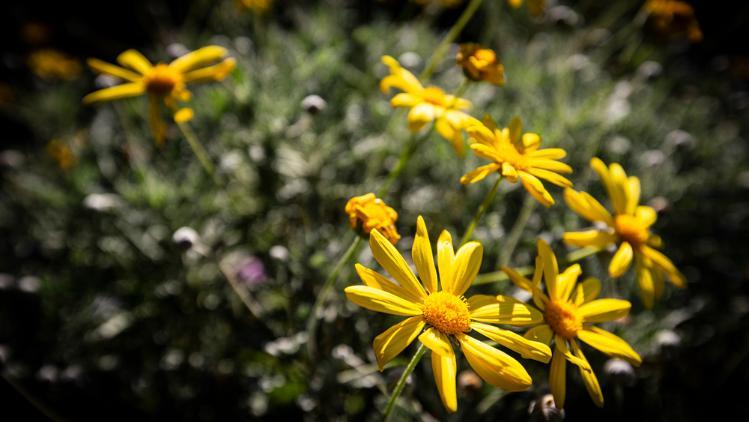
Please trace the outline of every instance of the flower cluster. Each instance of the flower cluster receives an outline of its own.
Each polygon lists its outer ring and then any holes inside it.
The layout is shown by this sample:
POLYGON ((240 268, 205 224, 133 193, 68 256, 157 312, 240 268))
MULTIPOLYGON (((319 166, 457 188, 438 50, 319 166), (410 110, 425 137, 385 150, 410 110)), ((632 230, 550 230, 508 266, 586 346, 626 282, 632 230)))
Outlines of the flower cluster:
POLYGON ((397 243, 400 238, 400 236, 395 225, 398 215, 394 209, 386 205, 382 199, 376 198, 374 193, 369 193, 364 195, 351 198, 347 203, 344 211, 348 214, 351 227, 353 229, 361 228, 363 233, 368 234, 374 229, 378 230, 382 234, 393 244, 397 243))

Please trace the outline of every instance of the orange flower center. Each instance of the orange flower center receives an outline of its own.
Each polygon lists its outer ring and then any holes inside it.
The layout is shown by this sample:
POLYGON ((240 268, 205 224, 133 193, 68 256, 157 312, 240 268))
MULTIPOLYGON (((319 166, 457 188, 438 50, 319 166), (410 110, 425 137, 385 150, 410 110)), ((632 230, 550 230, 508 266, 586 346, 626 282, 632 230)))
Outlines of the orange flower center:
POLYGON ((614 228, 619 237, 628 242, 633 246, 641 244, 647 241, 649 237, 649 233, 648 229, 640 220, 633 216, 629 215, 616 215, 614 222, 614 228))
POLYGON ((470 331, 470 314, 468 304, 462 296, 457 296, 445 291, 441 291, 430 294, 424 302, 423 311, 423 316, 426 322, 444 334, 450 334, 454 335, 470 331))
POLYGON ((550 301, 546 304, 545 317, 546 321, 555 333, 567 339, 574 338, 577 331, 582 328, 582 318, 578 315, 576 306, 570 303, 555 301, 550 301))
POLYGON ((180 84, 182 79, 179 73, 171 69, 165 64, 156 64, 144 79, 147 92, 158 96, 165 96, 171 94, 176 87, 180 84))

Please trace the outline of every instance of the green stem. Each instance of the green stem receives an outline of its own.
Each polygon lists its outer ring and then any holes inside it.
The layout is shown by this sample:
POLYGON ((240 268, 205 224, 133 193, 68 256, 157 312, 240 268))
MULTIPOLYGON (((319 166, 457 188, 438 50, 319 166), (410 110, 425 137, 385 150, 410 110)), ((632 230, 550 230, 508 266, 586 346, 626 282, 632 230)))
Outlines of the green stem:
POLYGON ((178 122, 177 125, 190 146, 196 157, 205 171, 213 180, 218 185, 222 184, 221 183, 215 171, 215 169, 209 157, 207 152, 202 145, 192 129, 187 123, 182 122, 178 122))
POLYGON ((405 386, 407 379, 414 370, 421 359, 426 352, 426 347, 419 341, 419 346, 416 352, 404 370, 388 400, 383 417, 383 421, 386 422, 389 420, 397 400, 405 386))
POLYGON ((307 337, 307 349, 310 359, 314 358, 316 351, 316 331, 318 323, 318 319, 317 315, 320 309, 324 304, 331 289, 334 285, 342 268, 354 257, 359 250, 362 243, 362 237, 357 235, 343 255, 339 259, 335 266, 323 284, 318 294, 307 321, 306 327, 307 337))
POLYGON ((471 1, 456 22, 450 29, 446 36, 441 41, 430 58, 430 59, 424 70, 420 75, 420 79, 424 81, 428 80, 433 73, 437 65, 442 59, 449 48, 450 45, 462 31, 478 9, 482 2, 482 0, 471 0, 471 1))
POLYGON ((388 193, 392 185, 397 179, 403 171, 411 157, 419 147, 432 133, 434 126, 433 124, 424 135, 417 137, 414 134, 411 138, 411 142, 402 151, 398 162, 394 168, 390 172, 385 182, 378 191, 376 196, 381 198, 388 193))
POLYGON ((469 225, 461 240, 460 245, 461 246, 468 242, 471 238, 474 230, 476 226, 496 196, 502 178, 499 176, 490 191, 488 192, 469 225))
POLYGON ((523 231, 529 220, 536 205, 536 200, 529 195, 525 200, 517 218, 509 234, 505 243, 505 247, 500 249, 498 260, 500 265, 507 265, 519 241, 523 231))
MULTIPOLYGON (((574 251, 567 255, 560 263, 560 267, 575 263, 580 261, 583 259, 601 252, 602 249, 591 247, 584 248, 574 251)), ((494 272, 477 275, 473 285, 479 285, 506 281, 510 278, 502 271, 498 271, 494 272)), ((534 273, 534 267, 528 266, 513 269, 522 276, 528 276, 534 273)))

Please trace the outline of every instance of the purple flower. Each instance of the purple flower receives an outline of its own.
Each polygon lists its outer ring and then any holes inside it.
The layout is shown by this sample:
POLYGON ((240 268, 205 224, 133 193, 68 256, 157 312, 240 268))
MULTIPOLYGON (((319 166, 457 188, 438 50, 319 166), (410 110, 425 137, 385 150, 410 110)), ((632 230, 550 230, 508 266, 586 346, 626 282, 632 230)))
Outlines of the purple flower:
POLYGON ((241 260, 237 267, 236 276, 239 281, 251 286, 255 286, 263 283, 267 281, 267 276, 264 265, 261 260, 254 256, 250 256, 241 260))

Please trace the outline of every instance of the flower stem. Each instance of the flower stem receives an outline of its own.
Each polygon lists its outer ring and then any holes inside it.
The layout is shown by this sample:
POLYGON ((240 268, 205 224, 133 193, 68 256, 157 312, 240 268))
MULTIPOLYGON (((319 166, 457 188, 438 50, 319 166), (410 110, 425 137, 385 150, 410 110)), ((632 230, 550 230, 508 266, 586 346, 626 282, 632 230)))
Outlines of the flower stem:
MULTIPOLYGON (((560 267, 578 262, 583 259, 601 252, 602 249, 592 247, 588 247, 571 252, 564 258, 566 259, 560 261, 560 267)), ((486 284, 505 281, 509 280, 509 277, 502 271, 498 271, 494 272, 486 273, 477 276, 473 284, 474 285, 486 284)), ((513 268, 521 275, 528 276, 534 273, 534 267, 528 266, 523 267, 513 268)))
POLYGON ((424 81, 428 80, 432 75, 436 67, 448 50, 450 45, 462 31, 466 25, 477 11, 483 0, 471 0, 461 15, 446 35, 441 41, 430 58, 428 63, 423 71, 420 75, 420 79, 424 81))
POLYGON ((390 172, 385 182, 378 191, 376 197, 384 197, 389 191, 392 185, 404 170, 408 162, 413 154, 419 147, 432 133, 434 126, 433 124, 428 131, 424 135, 417 137, 415 135, 411 137, 411 142, 402 151, 398 162, 394 168, 390 172))
POLYGON ((222 184, 221 183, 215 171, 215 169, 209 157, 207 152, 202 145, 192 129, 187 123, 179 122, 177 124, 180 130, 187 141, 196 157, 205 171, 213 180, 218 185, 222 184))
POLYGON ((317 315, 320 309, 324 304, 331 289, 334 285, 342 268, 354 257, 359 250, 362 244, 362 238, 357 235, 351 243, 345 253, 341 256, 333 269, 323 284, 318 294, 307 321, 306 328, 307 338, 307 349, 310 359, 313 359, 316 353, 316 331, 318 323, 318 319, 317 315))
POLYGON ((498 260, 500 266, 507 265, 519 241, 523 231, 529 220, 536 205, 536 201, 533 197, 529 196, 525 198, 523 205, 515 222, 505 242, 505 247, 500 249, 498 260))
POLYGON ((500 183, 502 179, 500 175, 497 179, 490 191, 488 192, 469 225, 461 240, 460 245, 461 246, 468 242, 471 238, 474 230, 476 226, 496 196, 500 183))
POLYGON ((383 416, 383 422, 387 422, 391 415, 397 400, 405 386, 407 379, 414 370, 421 359, 426 352, 426 348, 420 341, 419 343, 418 349, 404 370, 388 400, 383 416))

